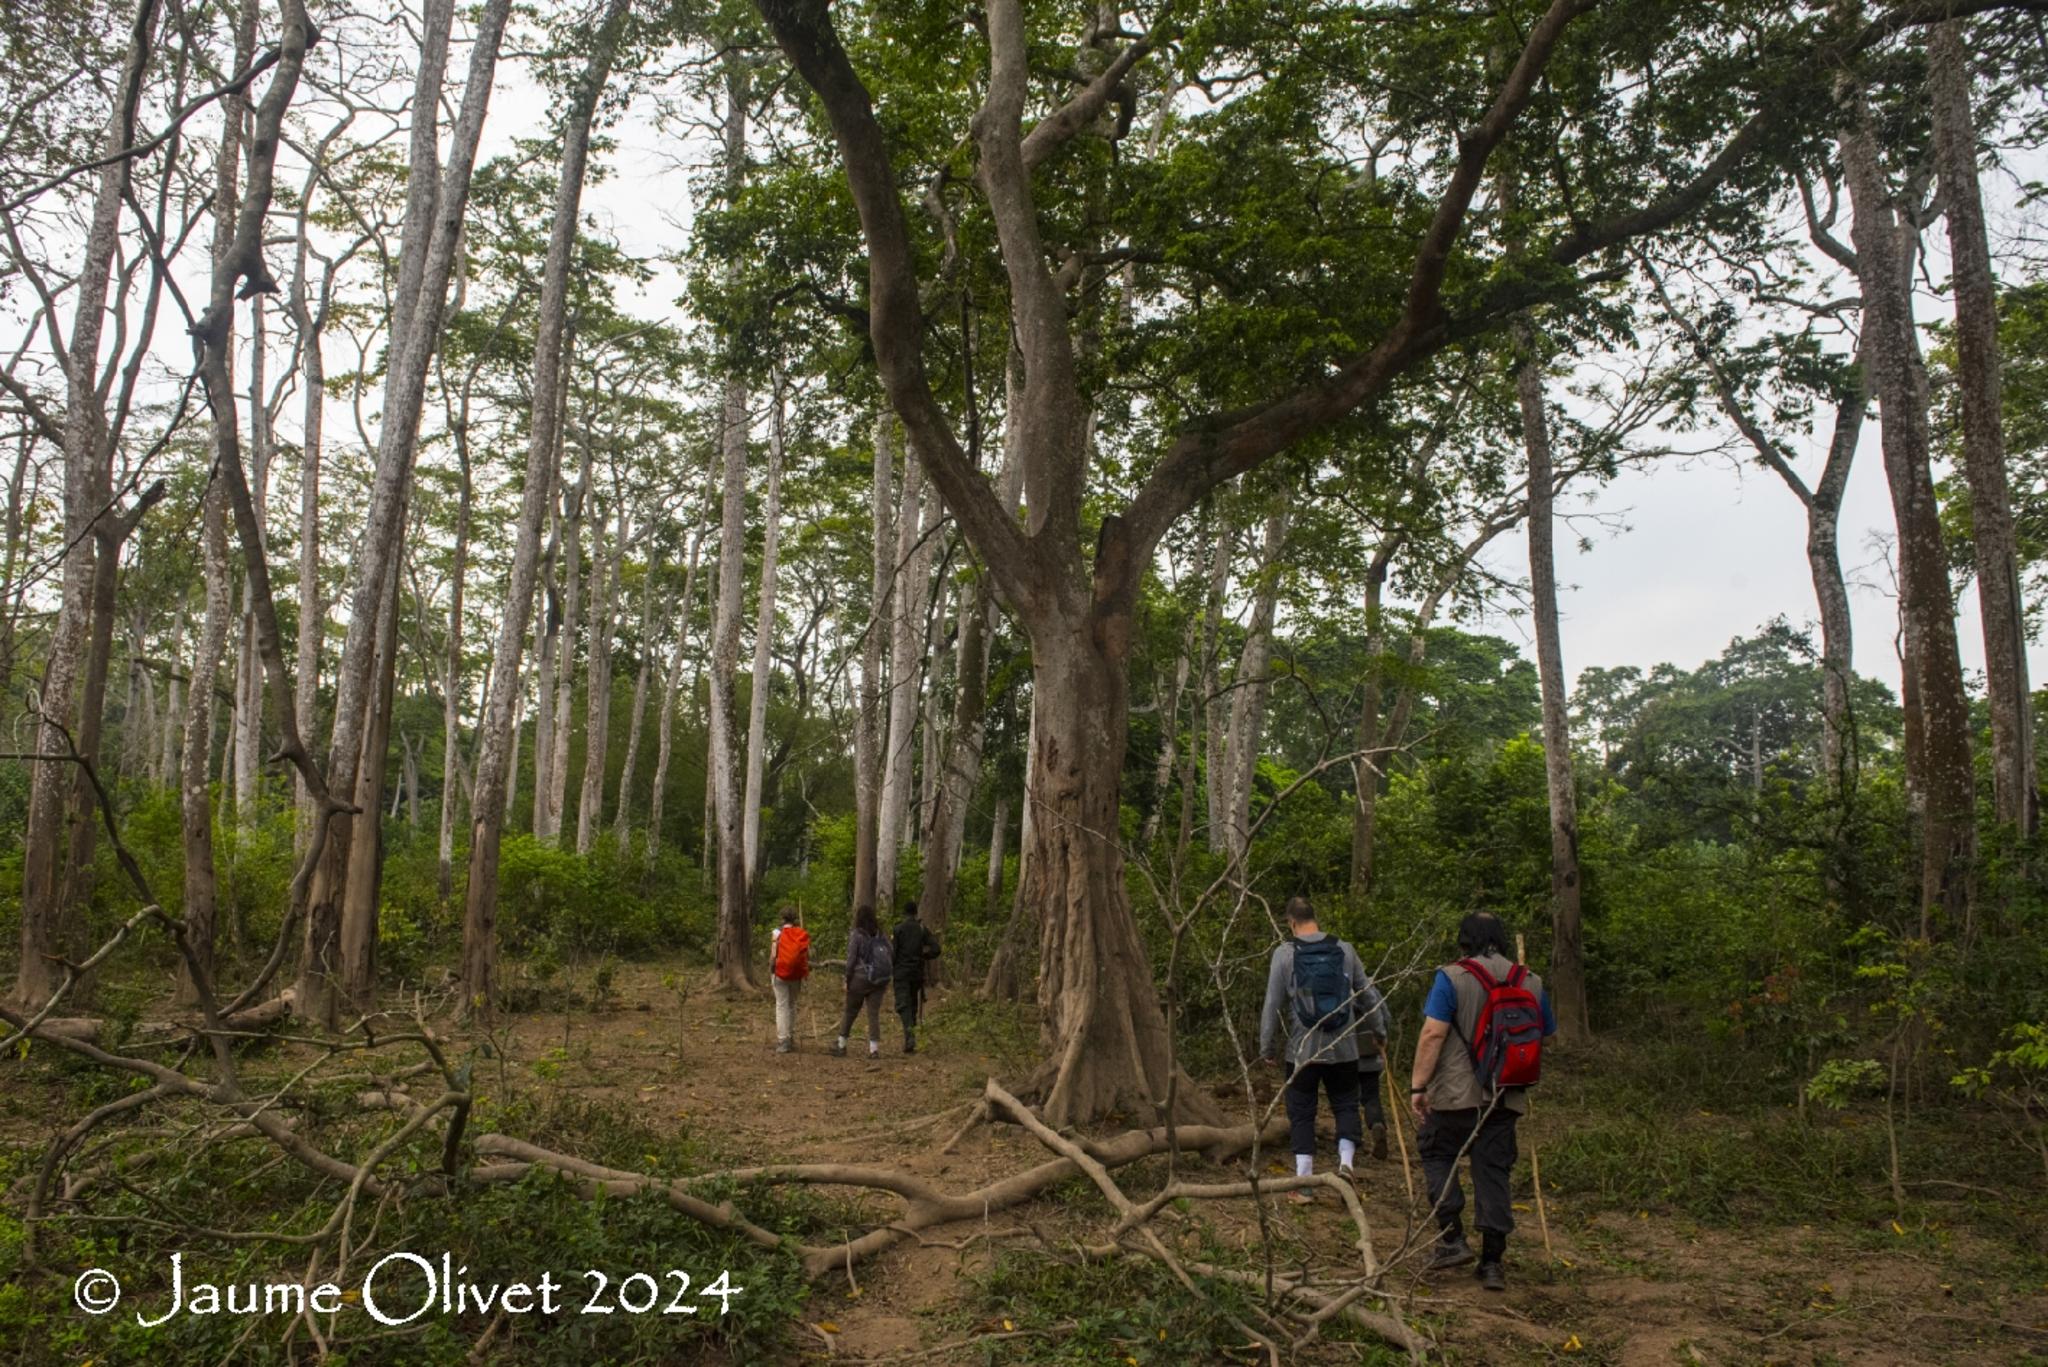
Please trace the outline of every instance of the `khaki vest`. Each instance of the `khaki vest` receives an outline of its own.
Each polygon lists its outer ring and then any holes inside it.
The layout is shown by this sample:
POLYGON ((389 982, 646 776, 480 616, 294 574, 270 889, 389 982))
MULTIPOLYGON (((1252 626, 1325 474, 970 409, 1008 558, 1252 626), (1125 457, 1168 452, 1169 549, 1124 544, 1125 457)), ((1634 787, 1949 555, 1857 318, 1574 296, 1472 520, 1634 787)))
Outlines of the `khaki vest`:
MULTIPOLYGON (((1442 966, 1454 986, 1457 998, 1454 1028, 1444 1041, 1434 1073, 1429 1080, 1427 1098, 1433 1110, 1467 1110, 1485 1107, 1469 1048, 1488 994, 1480 982, 1457 962, 1442 966)), ((1513 963, 1500 955, 1476 956, 1498 983, 1512 971, 1513 963)), ((1522 1113, 1528 1108, 1523 1088, 1509 1088, 1501 1095, 1500 1108, 1522 1113)), ((1545 989, 1539 976, 1532 971, 1525 976, 1525 987, 1541 1001, 1545 989)))

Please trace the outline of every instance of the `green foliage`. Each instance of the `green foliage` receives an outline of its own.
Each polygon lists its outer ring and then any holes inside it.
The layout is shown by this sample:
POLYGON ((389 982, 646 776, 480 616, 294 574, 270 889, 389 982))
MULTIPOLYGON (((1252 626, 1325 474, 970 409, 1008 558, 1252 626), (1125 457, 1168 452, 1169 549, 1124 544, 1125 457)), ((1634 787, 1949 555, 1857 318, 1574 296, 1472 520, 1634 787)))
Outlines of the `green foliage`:
POLYGON ((624 856, 607 835, 585 857, 528 836, 510 836, 501 844, 499 926, 508 952, 524 953, 546 940, 572 956, 607 952, 638 956, 684 949, 700 951, 709 945, 715 908, 693 878, 672 879, 645 893, 638 859, 624 856))

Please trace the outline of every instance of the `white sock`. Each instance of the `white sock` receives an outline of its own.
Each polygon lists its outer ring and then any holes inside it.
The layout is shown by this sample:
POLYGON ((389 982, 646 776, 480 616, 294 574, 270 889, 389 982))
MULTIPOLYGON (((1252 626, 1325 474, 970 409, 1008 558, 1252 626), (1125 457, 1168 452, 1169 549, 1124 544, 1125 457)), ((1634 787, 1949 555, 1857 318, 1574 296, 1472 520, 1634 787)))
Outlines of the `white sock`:
POLYGON ((836 1037, 836 1047, 843 1051, 847 1044, 847 1037, 843 1036, 836 1037))
POLYGON ((1340 1166, 1344 1168, 1352 1168, 1356 1150, 1356 1145, 1354 1141, 1347 1139, 1340 1139, 1338 1144, 1339 1150, 1340 1166))
POLYGON ((1296 1176, 1301 1177, 1312 1175, 1313 1169, 1313 1154, 1295 1154, 1296 1176))
POLYGON ((878 1057, 880 1052, 879 1043, 875 1041, 869 1041, 868 1046, 868 1050, 870 1057, 878 1057))

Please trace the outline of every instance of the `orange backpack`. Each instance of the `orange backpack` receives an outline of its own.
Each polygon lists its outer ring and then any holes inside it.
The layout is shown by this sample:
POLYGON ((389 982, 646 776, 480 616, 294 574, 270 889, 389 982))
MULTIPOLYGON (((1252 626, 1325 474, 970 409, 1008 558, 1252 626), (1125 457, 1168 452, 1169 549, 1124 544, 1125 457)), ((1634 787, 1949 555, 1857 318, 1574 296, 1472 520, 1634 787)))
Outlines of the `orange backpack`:
POLYGON ((773 970, 775 977, 786 980, 801 980, 810 974, 808 955, 810 946, 809 933, 801 925, 782 925, 776 937, 773 970))

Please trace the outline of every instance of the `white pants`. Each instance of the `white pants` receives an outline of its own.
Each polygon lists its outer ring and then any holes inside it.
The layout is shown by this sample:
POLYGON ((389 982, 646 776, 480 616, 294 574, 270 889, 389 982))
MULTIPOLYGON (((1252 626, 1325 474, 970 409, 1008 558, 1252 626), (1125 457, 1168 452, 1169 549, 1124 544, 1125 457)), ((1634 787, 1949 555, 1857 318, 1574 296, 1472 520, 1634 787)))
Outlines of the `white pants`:
POLYGON ((788 1041, 794 1038, 797 999, 802 984, 800 980, 771 977, 775 1004, 777 1037, 779 1041, 788 1041))

